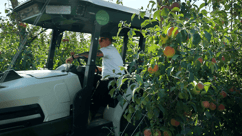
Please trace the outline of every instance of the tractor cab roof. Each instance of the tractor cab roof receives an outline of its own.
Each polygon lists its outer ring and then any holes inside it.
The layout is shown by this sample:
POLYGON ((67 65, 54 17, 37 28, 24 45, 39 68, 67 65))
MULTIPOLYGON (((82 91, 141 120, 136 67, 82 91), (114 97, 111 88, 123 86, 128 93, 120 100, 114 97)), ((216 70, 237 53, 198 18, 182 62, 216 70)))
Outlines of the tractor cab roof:
MULTIPOLYGON (((101 25, 102 25, 100 33, 105 32, 110 32, 113 36, 117 35, 118 29, 118 25, 121 21, 125 21, 128 23, 132 22, 131 28, 140 28, 141 24, 144 20, 149 18, 149 14, 147 13, 144 18, 139 18, 136 15, 131 22, 131 15, 135 14, 139 15, 140 11, 138 10, 127 7, 109 2, 101 0, 50 0, 49 4, 45 6, 45 5, 48 0, 30 0, 16 7, 14 11, 19 13, 22 21, 27 23, 36 25, 44 28, 57 29, 66 31, 70 31, 86 33, 92 33, 95 21, 101 25), (37 20, 40 15, 41 17, 37 20)), ((118 34, 123 37, 128 30, 124 29, 118 34)), ((154 26, 158 24, 153 23, 154 26)))

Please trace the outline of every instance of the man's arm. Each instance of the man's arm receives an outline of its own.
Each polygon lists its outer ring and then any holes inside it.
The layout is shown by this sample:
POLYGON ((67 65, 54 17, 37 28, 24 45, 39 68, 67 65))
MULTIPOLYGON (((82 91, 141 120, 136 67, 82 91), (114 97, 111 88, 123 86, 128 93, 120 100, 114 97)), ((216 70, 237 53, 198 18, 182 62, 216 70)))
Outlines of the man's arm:
MULTIPOLYGON (((89 52, 85 52, 74 56, 74 58, 78 58, 79 56, 83 56, 87 58, 88 58, 89 52)), ((99 57, 103 57, 103 53, 99 50, 97 51, 97 55, 95 56, 99 57)))
MULTIPOLYGON (((77 55, 73 55, 73 56, 75 59, 79 57, 79 56, 83 56, 87 58, 88 58, 89 52, 85 52, 77 55)), ((99 50, 98 49, 96 56, 99 57, 103 57, 103 53, 99 50)), ((71 56, 70 58, 66 59, 66 63, 72 63, 73 59, 71 56)), ((73 54, 74 54, 74 53, 73 52, 73 54)))

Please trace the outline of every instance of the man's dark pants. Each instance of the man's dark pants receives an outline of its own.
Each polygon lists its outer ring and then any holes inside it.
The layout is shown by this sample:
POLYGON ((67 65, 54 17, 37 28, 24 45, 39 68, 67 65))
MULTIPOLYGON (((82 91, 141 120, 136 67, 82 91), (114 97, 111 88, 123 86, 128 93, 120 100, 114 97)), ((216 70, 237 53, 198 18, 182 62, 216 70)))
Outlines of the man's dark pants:
POLYGON ((92 115, 90 116, 94 117, 98 111, 100 107, 104 107, 110 102, 111 98, 110 94, 109 96, 109 91, 111 90, 111 86, 108 90, 108 85, 110 81, 114 80, 114 78, 110 78, 105 80, 100 80, 100 82, 94 93, 92 97, 90 108, 91 113, 92 115))

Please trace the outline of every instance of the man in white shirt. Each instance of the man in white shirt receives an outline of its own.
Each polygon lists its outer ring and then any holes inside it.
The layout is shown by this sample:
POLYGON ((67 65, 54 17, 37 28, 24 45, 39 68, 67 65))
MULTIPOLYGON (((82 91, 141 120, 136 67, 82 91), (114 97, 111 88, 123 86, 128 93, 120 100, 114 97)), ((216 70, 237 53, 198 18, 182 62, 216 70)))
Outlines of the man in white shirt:
MULTIPOLYGON (((109 81, 113 80, 114 78, 118 78, 119 76, 124 74, 124 70, 120 70, 120 66, 123 66, 123 62, 122 58, 117 50, 112 44, 113 39, 112 38, 111 34, 107 32, 103 33, 100 36, 99 42, 101 49, 97 51, 97 57, 103 57, 102 62, 102 68, 98 68, 102 73, 102 79, 93 96, 93 103, 95 103, 91 105, 90 109, 92 112, 92 118, 96 114, 100 106, 105 106, 110 98, 110 95, 108 95, 109 89, 108 90, 108 85, 109 81), (115 72, 115 73, 113 72, 114 70, 115 72)), ((66 63, 70 62, 71 64, 73 60, 73 59, 77 58, 80 56, 88 57, 89 52, 85 52, 77 55, 74 55, 66 60, 66 63)))

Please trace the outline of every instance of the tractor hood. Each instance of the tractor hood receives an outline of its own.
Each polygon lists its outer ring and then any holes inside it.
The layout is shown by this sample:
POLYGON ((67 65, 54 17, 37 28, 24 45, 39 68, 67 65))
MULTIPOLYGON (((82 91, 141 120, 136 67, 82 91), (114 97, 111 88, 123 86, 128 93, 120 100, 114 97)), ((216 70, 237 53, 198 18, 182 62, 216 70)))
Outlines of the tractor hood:
POLYGON ((54 77, 67 75, 69 73, 65 72, 64 72, 56 70, 30 70, 28 71, 18 71, 16 72, 20 75, 28 75, 32 77, 34 77, 38 79, 49 78, 54 77))
POLYGON ((12 70, 8 70, 3 73, 0 73, 0 79, 3 78, 4 74, 7 72, 8 72, 7 76, 4 79, 3 83, 0 84, 2 85, 6 83, 8 84, 10 82, 11 84, 14 80, 16 82, 18 81, 22 82, 23 81, 29 79, 33 81, 39 79, 44 79, 48 78, 59 77, 68 75, 68 73, 66 72, 64 72, 60 70, 33 70, 21 71, 17 71, 10 69, 12 70))

